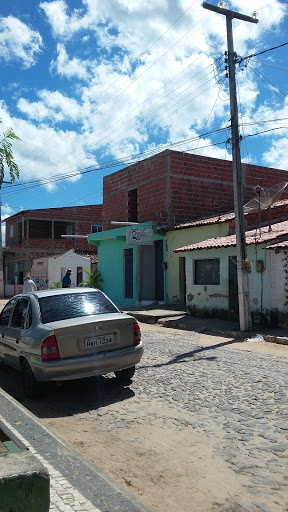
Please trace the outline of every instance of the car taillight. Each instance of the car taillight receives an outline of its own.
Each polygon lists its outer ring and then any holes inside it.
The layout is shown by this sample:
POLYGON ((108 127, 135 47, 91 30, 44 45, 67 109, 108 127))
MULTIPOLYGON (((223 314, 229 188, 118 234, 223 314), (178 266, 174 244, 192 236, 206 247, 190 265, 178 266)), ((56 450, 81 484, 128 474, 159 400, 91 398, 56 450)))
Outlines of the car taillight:
POLYGON ((141 333, 139 324, 136 322, 135 321, 133 325, 134 329, 134 339, 133 344, 136 345, 140 344, 141 340, 141 333))
POLYGON ((42 344, 41 351, 41 355, 43 360, 59 359, 60 357, 57 342, 55 335, 47 337, 42 344))

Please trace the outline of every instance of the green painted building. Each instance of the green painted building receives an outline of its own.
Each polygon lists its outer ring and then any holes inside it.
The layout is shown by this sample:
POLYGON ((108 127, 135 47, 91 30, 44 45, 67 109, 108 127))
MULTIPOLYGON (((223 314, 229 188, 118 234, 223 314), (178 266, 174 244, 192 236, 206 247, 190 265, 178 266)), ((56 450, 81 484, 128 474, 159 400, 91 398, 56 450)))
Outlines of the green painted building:
POLYGON ((98 269, 102 275, 104 292, 119 306, 130 304, 145 305, 153 303, 165 303, 166 291, 166 262, 165 237, 154 228, 152 221, 143 224, 122 223, 127 225, 88 235, 88 243, 98 246, 98 269))

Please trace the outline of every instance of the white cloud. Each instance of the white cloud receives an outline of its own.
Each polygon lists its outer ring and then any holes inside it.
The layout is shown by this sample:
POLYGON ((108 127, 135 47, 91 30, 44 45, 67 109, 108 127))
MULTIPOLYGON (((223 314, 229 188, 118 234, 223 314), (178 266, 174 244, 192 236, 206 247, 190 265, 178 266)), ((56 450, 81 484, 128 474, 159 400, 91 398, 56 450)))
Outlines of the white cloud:
MULTIPOLYGON (((282 139, 272 141, 269 150, 263 154, 263 161, 269 166, 282 169, 287 170, 287 158, 288 136, 280 138, 282 139)), ((287 134, 287 129, 286 132, 287 134)), ((287 177, 288 179, 288 174, 287 177)))
POLYGON ((50 71, 56 70, 60 76, 65 76, 70 79, 72 78, 87 79, 88 75, 87 69, 89 66, 89 62, 82 61, 77 58, 73 58, 70 60, 63 44, 57 43, 57 49, 58 55, 56 61, 51 61, 50 71))
POLYGON ((53 92, 45 90, 37 91, 41 101, 34 102, 30 102, 23 98, 19 99, 17 106, 19 110, 27 115, 31 119, 39 121, 50 119, 50 121, 56 122, 76 120, 80 112, 80 107, 76 100, 67 97, 57 91, 53 92))
MULTIPOLYGON (((85 135, 79 135, 77 132, 56 130, 45 125, 36 127, 29 121, 10 116, 4 103, 0 101, 0 118, 2 118, 4 127, 12 127, 17 135, 21 138, 21 141, 14 141, 13 146, 13 152, 14 158, 19 166, 20 172, 20 179, 25 181, 31 179, 40 180, 44 183, 46 179, 61 175, 69 175, 69 180, 75 181, 80 179, 79 168, 86 167, 97 164, 96 160, 92 153, 90 152, 85 135), (77 147, 77 152, 75 153, 75 147, 77 147)), ((57 186, 57 182, 44 184, 48 190, 53 190, 57 186)))
POLYGON ((8 62, 14 60, 21 61, 24 68, 28 68, 34 65, 36 61, 36 55, 42 50, 42 39, 38 31, 34 31, 18 19, 12 16, 8 16, 8 17, 0 19, 0 54, 4 60, 8 62))
MULTIPOLYGON (((140 152, 156 143, 164 144, 198 136, 210 130, 213 122, 220 128, 230 120, 228 85, 226 78, 220 93, 219 86, 224 77, 224 66, 218 62, 213 66, 214 58, 219 57, 226 49, 226 32, 224 16, 204 10, 200 1, 192 4, 191 0, 146 0, 141 1, 121 0, 82 0, 81 8, 72 10, 64 0, 57 0, 40 4, 50 25, 57 47, 57 55, 50 67, 58 90, 36 90, 37 102, 22 94, 17 107, 30 120, 12 119, 25 137, 29 136, 29 147, 25 151, 17 149, 25 173, 38 176, 56 174, 67 168, 77 171, 77 167, 94 162, 93 151, 119 158, 140 152), (77 121, 78 134, 70 128, 73 121, 77 121), (33 121, 40 123, 39 127, 33 126, 33 121), (61 121, 60 130, 56 128, 61 121)), ((275 27, 285 15, 278 1, 263 9, 260 0, 234 0, 228 7, 248 14, 259 7, 264 22, 257 25, 234 21, 235 49, 240 55, 245 55, 261 45, 266 32, 275 27)), ((238 78, 243 115, 252 120, 256 119, 259 106, 259 88, 254 74, 246 69, 238 78)), ((197 143, 179 147, 179 151, 197 146, 199 153, 209 155, 213 149, 209 145, 214 141, 204 134, 197 143)), ((215 147, 212 155, 226 158, 226 149, 215 147)), ((271 153, 266 157, 275 161, 276 153, 271 153)), ((228 137, 225 132, 220 141, 228 137)))

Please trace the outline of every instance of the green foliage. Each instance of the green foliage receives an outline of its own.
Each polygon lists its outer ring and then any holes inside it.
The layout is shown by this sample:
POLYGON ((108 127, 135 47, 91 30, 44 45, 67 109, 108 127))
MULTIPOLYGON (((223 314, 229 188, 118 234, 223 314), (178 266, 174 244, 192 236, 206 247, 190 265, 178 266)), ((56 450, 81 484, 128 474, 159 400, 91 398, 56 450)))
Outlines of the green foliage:
POLYGON ((88 269, 83 269, 83 270, 88 276, 87 280, 84 282, 82 282, 78 285, 81 286, 96 288, 102 290, 103 290, 103 279, 100 272, 97 269, 93 271, 89 271, 88 269))
MULTIPOLYGON (((11 127, 5 132, 3 132, 3 137, 0 141, 0 183, 2 183, 4 179, 5 169, 5 163, 9 170, 10 178, 13 183, 17 177, 19 179, 19 170, 18 166, 14 160, 13 156, 12 145, 11 141, 16 140, 21 140, 14 132, 11 127)), ((2 124, 2 120, 0 118, 0 124, 2 124)))
POLYGON ((60 281, 56 282, 55 282, 51 285, 50 289, 51 287, 51 289, 62 288, 62 282, 60 281))

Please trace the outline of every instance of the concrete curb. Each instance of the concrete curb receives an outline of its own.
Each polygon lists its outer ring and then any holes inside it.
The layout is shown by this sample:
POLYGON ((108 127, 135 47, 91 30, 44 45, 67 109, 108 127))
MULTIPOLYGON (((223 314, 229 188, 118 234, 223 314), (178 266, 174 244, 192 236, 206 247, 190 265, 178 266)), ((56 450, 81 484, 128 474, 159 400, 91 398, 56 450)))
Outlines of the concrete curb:
POLYGON ((139 322, 156 325, 157 323, 163 327, 209 334, 210 333, 216 335, 236 338, 245 341, 245 339, 256 337, 257 335, 262 337, 264 341, 277 344, 288 345, 288 337, 279 335, 275 335, 257 331, 247 332, 229 328, 214 327, 205 324, 213 323, 213 319, 207 319, 203 318, 202 323, 199 317, 195 318, 188 314, 184 315, 176 312, 169 314, 167 311, 163 310, 163 312, 158 311, 155 315, 153 311, 126 311, 133 315, 139 322))

